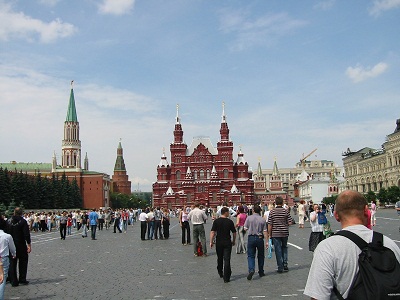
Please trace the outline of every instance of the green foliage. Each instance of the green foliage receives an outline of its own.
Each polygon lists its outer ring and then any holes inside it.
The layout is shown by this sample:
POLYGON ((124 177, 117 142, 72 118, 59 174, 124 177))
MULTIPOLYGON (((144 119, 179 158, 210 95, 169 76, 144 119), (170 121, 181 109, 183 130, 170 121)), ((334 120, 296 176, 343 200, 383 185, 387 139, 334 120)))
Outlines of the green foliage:
POLYGON ((337 200, 338 195, 334 195, 329 197, 324 197, 322 201, 322 203, 326 204, 327 205, 331 204, 335 204, 336 198, 337 200))
POLYGON ((400 201, 400 187, 396 186, 392 186, 388 188, 387 193, 387 201, 385 202, 396 203, 398 201, 400 201))
POLYGON ((369 203, 376 200, 377 199, 376 194, 372 191, 367 192, 369 193, 364 194, 364 196, 368 202, 369 203))
POLYGON ((110 196, 111 201, 113 209, 114 208, 144 208, 148 205, 150 197, 151 197, 151 193, 135 193, 128 195, 120 193, 111 193, 110 196))
POLYGON ((388 202, 388 194, 386 189, 384 188, 383 188, 378 192, 377 197, 380 201, 381 202, 386 203, 384 202, 388 202))
POLYGON ((0 210, 12 215, 13 211, 16 206, 23 206, 29 209, 43 208, 50 209, 73 208, 78 208, 82 206, 82 198, 80 192, 79 186, 75 178, 71 183, 64 173, 60 179, 54 172, 51 178, 44 177, 39 173, 33 176, 19 172, 10 172, 6 169, 0 168, 0 210))

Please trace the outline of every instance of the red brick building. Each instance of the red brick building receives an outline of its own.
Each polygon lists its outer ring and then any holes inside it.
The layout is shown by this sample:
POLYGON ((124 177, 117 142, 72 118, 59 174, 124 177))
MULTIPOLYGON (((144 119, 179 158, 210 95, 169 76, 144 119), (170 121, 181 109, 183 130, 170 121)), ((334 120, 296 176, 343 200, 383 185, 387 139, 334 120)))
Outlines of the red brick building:
POLYGON ((214 207, 224 202, 230 204, 243 202, 249 204, 254 202, 254 190, 252 174, 241 150, 235 162, 233 158, 233 143, 229 137, 229 130, 223 105, 222 121, 220 128, 220 139, 215 149, 209 137, 194 137, 189 148, 183 140, 183 130, 180 122, 178 105, 174 132, 174 142, 170 146, 171 162, 169 164, 164 152, 157 168, 157 180, 153 185, 153 205, 172 208, 190 205, 197 201, 204 205, 214 207))
POLYGON ((107 174, 93 171, 89 171, 89 161, 86 153, 84 161, 84 168, 81 167, 81 145, 79 127, 79 123, 77 117, 73 88, 71 82, 71 88, 69 102, 66 119, 64 123, 64 138, 62 141, 62 148, 61 165, 57 164, 56 154, 53 155, 52 166, 52 173, 65 173, 69 180, 71 181, 75 178, 76 179, 82 195, 83 202, 82 204, 83 208, 94 208, 110 206, 109 196, 110 184, 110 176, 107 174))
POLYGON ((112 178, 112 191, 115 193, 119 193, 129 195, 132 193, 131 190, 131 181, 127 180, 129 179, 127 173, 123 156, 123 149, 120 140, 117 150, 117 156, 115 165, 114 170, 114 174, 112 178))

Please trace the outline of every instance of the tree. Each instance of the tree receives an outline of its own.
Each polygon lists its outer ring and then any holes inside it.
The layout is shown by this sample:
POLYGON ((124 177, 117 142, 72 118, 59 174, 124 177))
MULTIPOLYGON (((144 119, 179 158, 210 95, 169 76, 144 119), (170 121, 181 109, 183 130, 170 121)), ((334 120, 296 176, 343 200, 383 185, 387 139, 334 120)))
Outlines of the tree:
POLYGON ((9 170, 0 168, 0 203, 5 204, 3 205, 8 206, 10 202, 11 197, 10 188, 10 176, 8 171, 9 170))
POLYGON ((12 199, 8 207, 6 215, 8 218, 12 216, 14 213, 15 208, 17 207, 16 203, 14 199, 12 199))
POLYGON ((365 193, 364 196, 368 202, 369 203, 376 200, 376 196, 374 192, 373 191, 369 191, 366 195, 365 193))
POLYGON ((334 196, 325 197, 323 198, 322 203, 326 204, 327 205, 331 204, 335 204, 336 198, 337 200, 338 195, 332 195, 334 196))
POLYGON ((82 198, 78 184, 78 183, 75 177, 71 185, 71 189, 72 207, 70 208, 81 208, 83 203, 82 198))
POLYGON ((381 188, 377 195, 377 199, 378 198, 380 202, 384 203, 388 202, 388 193, 386 189, 385 188, 381 188))
POLYGON ((400 201, 400 188, 397 186, 392 186, 388 188, 387 194, 387 198, 388 202, 393 203, 397 203, 395 202, 400 201))

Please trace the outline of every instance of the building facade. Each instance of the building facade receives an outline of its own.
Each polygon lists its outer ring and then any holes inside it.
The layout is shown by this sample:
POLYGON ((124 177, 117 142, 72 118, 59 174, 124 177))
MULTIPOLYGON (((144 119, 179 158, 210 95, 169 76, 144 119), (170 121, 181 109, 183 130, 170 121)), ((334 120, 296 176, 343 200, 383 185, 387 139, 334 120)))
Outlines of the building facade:
POLYGON ((362 193, 366 193, 371 191, 377 193, 380 189, 384 188, 386 189, 391 186, 400 186, 400 118, 396 122, 396 127, 393 133, 387 135, 386 140, 380 149, 375 149, 367 147, 361 149, 357 151, 352 151, 348 148, 343 154, 344 158, 343 159, 346 183, 346 188, 358 191, 362 193))
POLYGON ((257 173, 253 175, 254 185, 254 190, 255 196, 260 204, 264 206, 274 203, 276 197, 281 196, 288 205, 293 205, 293 199, 289 196, 288 192, 284 190, 283 182, 282 177, 278 168, 277 162, 275 158, 273 167, 272 172, 268 178, 267 182, 267 176, 263 173, 260 161, 258 164, 257 173))
MULTIPOLYGON (((343 168, 338 166, 334 161, 328 160, 307 160, 302 163, 298 162, 293 168, 279 168, 279 176, 282 183, 282 189, 288 196, 288 198, 294 198, 298 197, 295 190, 295 186, 300 180, 303 170, 311 178, 330 178, 332 171, 337 179, 338 178, 343 177, 343 168)), ((272 169, 261 169, 261 164, 259 161, 257 172, 253 177, 255 184, 255 191, 257 195, 265 194, 265 198, 267 194, 273 188, 274 181, 275 174, 274 176, 275 162, 272 169)), ((304 182, 308 178, 303 178, 304 182)))
POLYGON ((112 178, 112 192, 117 193, 119 193, 129 195, 132 193, 131 188, 131 182, 128 177, 123 156, 123 149, 120 140, 117 150, 117 156, 114 169, 114 174, 112 178))
POLYGON ((171 164, 169 163, 164 152, 157 167, 157 181, 153 183, 153 205, 157 206, 173 208, 191 205, 197 201, 204 205, 214 207, 226 201, 230 205, 236 203, 254 203, 254 189, 252 175, 241 149, 235 162, 233 158, 233 143, 229 137, 229 130, 226 118, 224 104, 220 129, 220 138, 215 149, 209 137, 194 137, 189 148, 183 139, 183 131, 179 116, 179 109, 177 105, 177 112, 173 134, 175 139, 170 145, 171 164))

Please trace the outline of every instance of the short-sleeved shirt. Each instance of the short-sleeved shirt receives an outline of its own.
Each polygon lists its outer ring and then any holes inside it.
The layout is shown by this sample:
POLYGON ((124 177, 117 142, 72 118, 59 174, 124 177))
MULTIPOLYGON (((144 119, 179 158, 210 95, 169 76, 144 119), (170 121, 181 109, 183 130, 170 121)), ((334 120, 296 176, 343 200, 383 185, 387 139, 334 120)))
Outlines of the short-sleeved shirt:
POLYGON ((256 235, 260 236, 264 234, 264 231, 267 231, 267 228, 266 223, 264 218, 259 215, 260 214, 255 213, 247 217, 244 226, 248 233, 248 235, 256 235))
POLYGON ((230 232, 235 233, 236 231, 235 226, 232 220, 228 218, 222 218, 224 217, 220 218, 219 218, 214 221, 212 226, 211 231, 215 231, 217 233, 216 238, 216 244, 229 242, 231 241, 231 237, 230 232))
POLYGON ((272 237, 285 237, 289 236, 289 223, 293 223, 293 219, 288 211, 282 207, 278 206, 271 210, 270 212, 268 220, 268 226, 272 226, 271 238, 272 237))
POLYGON ((89 221, 90 223, 88 224, 93 225, 97 225, 98 215, 96 212, 93 211, 89 213, 89 221))
MULTIPOLYGON (((337 299, 332 290, 335 285, 343 298, 347 298, 353 280, 358 271, 358 257, 361 252, 358 246, 349 239, 339 235, 335 235, 322 241, 315 250, 304 293, 307 296, 321 300, 337 299)), ((362 225, 355 225, 343 228, 358 235, 368 243, 372 241, 373 231, 362 225)), ((400 250, 394 241, 384 235, 384 246, 391 249, 395 254, 396 258, 400 263, 400 250)))

